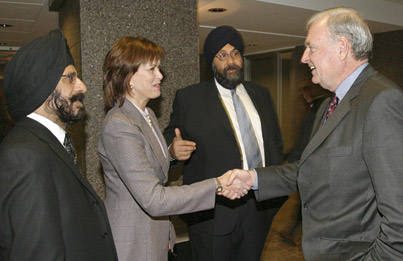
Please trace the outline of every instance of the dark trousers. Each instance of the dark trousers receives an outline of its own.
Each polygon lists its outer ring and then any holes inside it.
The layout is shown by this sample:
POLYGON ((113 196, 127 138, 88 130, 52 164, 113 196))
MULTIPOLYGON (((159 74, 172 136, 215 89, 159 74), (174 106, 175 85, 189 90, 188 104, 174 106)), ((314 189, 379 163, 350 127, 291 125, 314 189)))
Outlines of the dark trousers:
POLYGON ((259 261, 261 256, 265 241, 273 219, 279 208, 273 208, 266 210, 269 215, 259 215, 255 208, 255 204, 247 204, 247 206, 242 206, 240 210, 240 214, 233 231, 227 235, 211 235, 193 228, 189 225, 189 233, 192 255, 192 261, 259 261), (265 220, 260 219, 265 218, 265 220))

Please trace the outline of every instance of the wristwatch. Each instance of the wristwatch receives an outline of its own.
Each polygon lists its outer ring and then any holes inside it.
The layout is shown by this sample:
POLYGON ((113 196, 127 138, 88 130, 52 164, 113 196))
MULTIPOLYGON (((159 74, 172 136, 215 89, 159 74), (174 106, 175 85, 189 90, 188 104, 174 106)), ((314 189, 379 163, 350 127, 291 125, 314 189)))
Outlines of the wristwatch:
POLYGON ((216 183, 217 187, 216 189, 216 193, 222 192, 223 188, 221 184, 221 183, 218 178, 215 178, 216 183))

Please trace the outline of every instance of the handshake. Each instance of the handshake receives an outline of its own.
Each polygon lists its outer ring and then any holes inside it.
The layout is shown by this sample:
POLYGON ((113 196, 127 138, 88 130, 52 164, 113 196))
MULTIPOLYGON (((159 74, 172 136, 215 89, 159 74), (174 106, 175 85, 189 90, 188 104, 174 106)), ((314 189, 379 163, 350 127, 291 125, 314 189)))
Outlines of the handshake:
MULTIPOLYGON (((226 197, 232 200, 245 196, 254 184, 255 180, 254 171, 252 170, 247 171, 245 170, 236 169, 228 171, 218 178, 218 179, 224 189, 218 194, 226 197)), ((175 136, 171 144, 168 148, 171 157, 177 160, 183 161, 189 159, 194 151, 196 150, 196 143, 191 141, 185 140, 182 137, 179 128, 175 128, 175 136)))
POLYGON ((235 170, 229 170, 221 176, 217 177, 223 188, 223 190, 217 194, 226 197, 232 200, 241 198, 247 194, 249 190, 254 186, 255 180, 254 170, 247 170, 233 169, 235 170))

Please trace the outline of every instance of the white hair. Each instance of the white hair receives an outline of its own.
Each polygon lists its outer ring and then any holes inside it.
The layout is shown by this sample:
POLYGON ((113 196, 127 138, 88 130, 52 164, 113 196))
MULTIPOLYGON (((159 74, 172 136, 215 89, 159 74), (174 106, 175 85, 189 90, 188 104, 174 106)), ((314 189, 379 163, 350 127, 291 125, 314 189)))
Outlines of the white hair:
POLYGON ((325 10, 312 16, 307 23, 306 27, 308 31, 316 21, 323 17, 327 17, 327 28, 330 34, 330 39, 334 41, 341 36, 345 37, 350 41, 354 57, 358 60, 362 60, 370 58, 372 53, 372 46, 373 38, 367 24, 354 8, 338 7, 325 10))

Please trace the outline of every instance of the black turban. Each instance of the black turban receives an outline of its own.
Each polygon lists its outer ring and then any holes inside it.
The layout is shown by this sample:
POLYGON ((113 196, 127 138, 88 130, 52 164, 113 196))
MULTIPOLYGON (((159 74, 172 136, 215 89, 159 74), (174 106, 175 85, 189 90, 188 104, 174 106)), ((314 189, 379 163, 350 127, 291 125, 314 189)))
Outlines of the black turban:
POLYGON ((244 43, 242 37, 238 31, 231 26, 225 26, 227 25, 217 27, 210 32, 205 41, 204 46, 204 54, 207 60, 208 64, 211 65, 214 58, 217 53, 227 44, 234 46, 243 56, 244 48, 244 43))
POLYGON ((3 91, 6 97, 10 116, 15 120, 17 120, 31 113, 41 106, 55 89, 65 69, 69 65, 74 65, 72 57, 66 40, 60 30, 54 30, 47 35, 36 39, 30 42, 18 50, 11 60, 7 64, 5 70, 3 86, 3 91))

